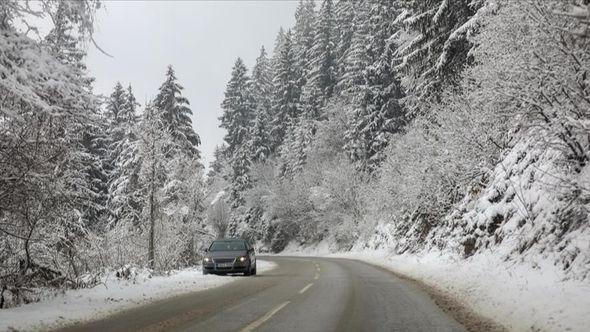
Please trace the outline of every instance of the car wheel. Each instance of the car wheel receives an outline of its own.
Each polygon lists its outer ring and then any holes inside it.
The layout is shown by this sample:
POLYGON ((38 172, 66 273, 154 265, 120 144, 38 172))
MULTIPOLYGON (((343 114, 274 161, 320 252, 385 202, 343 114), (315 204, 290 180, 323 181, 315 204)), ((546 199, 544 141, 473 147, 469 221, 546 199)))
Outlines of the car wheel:
POLYGON ((252 275, 252 269, 250 265, 249 265, 245 272, 244 271, 244 276, 248 276, 252 275))
POLYGON ((255 264, 254 267, 254 268, 252 272, 252 275, 256 275, 257 273, 257 269, 255 264))
POLYGON ((208 275, 210 273, 208 272, 207 272, 204 268, 202 272, 204 276, 205 275, 208 275))

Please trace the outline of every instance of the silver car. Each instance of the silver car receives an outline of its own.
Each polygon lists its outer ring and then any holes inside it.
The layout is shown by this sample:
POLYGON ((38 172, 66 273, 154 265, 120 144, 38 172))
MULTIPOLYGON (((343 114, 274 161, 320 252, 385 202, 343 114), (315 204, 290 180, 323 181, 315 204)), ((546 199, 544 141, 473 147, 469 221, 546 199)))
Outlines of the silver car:
POLYGON ((220 239, 212 242, 208 249, 205 250, 205 254, 203 260, 203 274, 218 274, 243 273, 245 276, 256 275, 256 258, 254 249, 247 240, 241 239, 220 239))

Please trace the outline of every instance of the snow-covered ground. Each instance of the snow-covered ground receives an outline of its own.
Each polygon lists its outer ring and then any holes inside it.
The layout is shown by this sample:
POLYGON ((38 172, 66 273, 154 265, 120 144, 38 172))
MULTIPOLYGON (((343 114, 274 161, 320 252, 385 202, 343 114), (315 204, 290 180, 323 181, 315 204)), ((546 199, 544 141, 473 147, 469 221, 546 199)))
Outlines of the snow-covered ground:
POLYGON ((282 255, 316 255, 357 259, 386 268, 402 275, 418 280, 443 292, 477 313, 494 321, 512 331, 576 331, 585 332, 590 330, 590 282, 576 280, 564 280, 564 275, 550 263, 533 268, 524 264, 508 263, 500 259, 492 253, 476 255, 468 259, 459 260, 439 252, 431 252, 420 255, 396 255, 386 251, 362 251, 342 253, 330 253, 328 244, 321 244, 303 249, 290 244, 282 255))
MULTIPOLYGON (((0 331, 17 330, 39 330, 58 326, 76 321, 83 321, 99 318, 124 309, 181 294, 216 287, 238 279, 230 277, 209 275, 203 276, 200 268, 193 268, 173 272, 168 276, 156 276, 150 277, 148 273, 142 271, 128 280, 120 280, 113 276, 101 284, 89 289, 70 290, 57 296, 47 297, 39 302, 8 309, 0 310, 0 331)), ((277 267, 273 262, 258 260, 257 268, 260 273, 277 267)))
POLYGON ((448 294, 476 312, 514 331, 587 331, 590 327, 590 284, 579 281, 563 280, 555 273, 552 264, 535 269, 519 264, 508 265, 493 255, 478 255, 472 259, 459 261, 443 256, 438 253, 431 253, 420 256, 404 255, 390 256, 385 252, 341 253, 337 256, 360 259, 419 280, 448 294))

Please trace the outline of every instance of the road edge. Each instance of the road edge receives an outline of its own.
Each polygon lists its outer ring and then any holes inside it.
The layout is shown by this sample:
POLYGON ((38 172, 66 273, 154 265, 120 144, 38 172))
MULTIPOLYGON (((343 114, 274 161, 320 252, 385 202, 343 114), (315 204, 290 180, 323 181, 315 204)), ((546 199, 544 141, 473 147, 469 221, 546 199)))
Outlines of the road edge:
MULTIPOLYGON (((129 298, 122 302, 120 300, 114 301, 112 297, 102 298, 92 298, 90 302, 95 301, 112 301, 112 307, 106 306, 87 311, 75 317, 69 317, 60 313, 56 313, 41 319, 35 318, 25 323, 21 316, 24 314, 31 315, 31 310, 43 310, 43 306, 51 305, 51 302, 60 301, 64 300, 64 294, 59 295, 46 298, 41 301, 32 303, 17 307, 6 309, 2 313, 0 310, 0 318, 8 319, 5 328, 0 323, 0 332, 7 331, 56 331, 69 328, 78 324, 83 324, 102 320, 129 310, 133 310, 143 306, 150 305, 154 303, 205 291, 216 288, 225 286, 239 279, 228 279, 220 283, 216 283, 202 288, 192 289, 181 291, 174 290, 167 294, 163 295, 157 295, 147 298, 129 298), (30 306, 24 313, 17 313, 18 316, 11 317, 10 309, 21 311, 26 306, 30 306)), ((259 272, 267 272, 278 268, 278 264, 266 261, 262 258, 256 258, 260 261, 264 261, 271 264, 259 272)), ((214 278, 233 278, 228 276, 210 276, 214 278)), ((81 289, 81 291, 91 292, 92 288, 81 289)))
POLYGON ((414 277, 395 270, 388 266, 381 265, 370 260, 363 260, 358 258, 346 257, 330 257, 336 258, 352 260, 370 265, 392 274, 398 278, 408 282, 416 286, 424 291, 432 298, 436 305, 440 307, 444 312, 453 318, 471 332, 507 332, 511 331, 500 323, 493 320, 470 308, 468 304, 464 303, 444 290, 428 284, 414 277))

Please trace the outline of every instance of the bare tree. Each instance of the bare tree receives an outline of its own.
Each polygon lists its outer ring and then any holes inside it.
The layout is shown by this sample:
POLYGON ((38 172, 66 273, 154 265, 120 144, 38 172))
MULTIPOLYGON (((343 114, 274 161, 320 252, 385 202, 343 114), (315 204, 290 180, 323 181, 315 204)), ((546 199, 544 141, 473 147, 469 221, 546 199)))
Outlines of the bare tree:
POLYGON ((207 214, 208 218, 208 222, 214 230, 217 238, 223 238, 226 234, 229 227, 230 219, 230 214, 229 207, 225 200, 222 197, 213 202, 208 209, 207 214))

